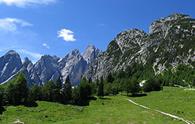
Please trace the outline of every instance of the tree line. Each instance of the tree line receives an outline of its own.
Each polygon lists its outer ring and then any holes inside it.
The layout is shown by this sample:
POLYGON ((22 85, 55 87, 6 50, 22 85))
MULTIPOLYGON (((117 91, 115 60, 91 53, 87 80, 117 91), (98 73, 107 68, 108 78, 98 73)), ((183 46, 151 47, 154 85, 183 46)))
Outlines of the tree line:
MULTIPOLYGON (((64 83, 60 79, 60 78, 56 81, 49 81, 42 85, 34 85, 29 87, 25 78, 23 74, 19 74, 16 78, 11 81, 0 87, 0 106, 11 105, 23 105, 32 106, 36 105, 37 100, 54 102, 58 102, 64 104, 84 105, 88 105, 90 100, 96 98, 95 95, 101 98, 108 95, 116 95, 119 93, 124 92, 128 95, 135 96, 146 93, 152 91, 159 91, 163 89, 163 86, 174 86, 173 84, 187 85, 181 81, 182 79, 189 80, 194 79, 194 70, 190 68, 186 68, 185 66, 179 66, 177 69, 178 71, 173 72, 169 70, 165 71, 162 75, 154 75, 152 71, 149 68, 148 70, 141 66, 136 65, 133 67, 129 67, 124 71, 120 71, 116 73, 109 73, 106 78, 101 77, 98 79, 94 80, 83 77, 80 82, 78 86, 72 86, 69 75, 64 83), (192 76, 185 75, 187 70, 192 76), (141 80, 145 78, 147 80, 141 80)), ((195 80, 190 84, 195 86, 195 80)))
POLYGON ((72 86, 69 76, 67 77, 65 82, 63 84, 60 78, 56 81, 49 81, 47 82, 43 85, 34 85, 30 87, 28 85, 24 75, 21 72, 20 74, 16 76, 16 78, 10 81, 5 84, 0 86, 0 110, 1 112, 3 110, 2 106, 9 105, 19 105, 32 106, 36 106, 36 102, 37 100, 44 101, 56 102, 64 104, 84 105, 88 105, 89 101, 89 100, 94 99, 96 95, 100 97, 104 96, 103 93, 103 82, 94 83, 91 79, 82 78, 80 84, 76 86, 72 86))

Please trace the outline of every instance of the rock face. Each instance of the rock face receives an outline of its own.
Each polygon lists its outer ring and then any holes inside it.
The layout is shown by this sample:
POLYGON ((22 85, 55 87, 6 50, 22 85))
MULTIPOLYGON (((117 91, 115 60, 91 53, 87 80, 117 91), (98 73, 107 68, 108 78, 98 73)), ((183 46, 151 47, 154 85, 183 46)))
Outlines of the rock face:
POLYGON ((12 51, 7 52, 4 56, 0 57, 0 82, 4 82, 5 81, 13 75, 17 73, 20 69, 22 66, 21 57, 20 59, 19 53, 18 55, 15 51, 11 50, 12 51))
POLYGON ((14 51, 10 51, 0 58, 0 82, 5 84, 4 80, 5 81, 12 79, 18 72, 22 72, 25 75, 29 85, 31 85, 36 84, 41 85, 50 80, 54 80, 54 81, 60 78, 61 78, 63 82, 66 80, 67 76, 69 76, 72 83, 75 85, 79 83, 81 78, 84 74, 88 68, 89 64, 95 60, 99 53, 98 49, 91 45, 89 46, 88 46, 83 56, 80 54, 79 50, 74 50, 65 56, 65 57, 60 59, 59 57, 47 55, 42 56, 40 60, 39 60, 34 64, 27 58, 25 58, 23 64, 19 55, 14 51))
POLYGON ((24 61, 22 65, 22 67, 19 72, 20 72, 24 73, 25 77, 26 75, 27 83, 28 81, 30 86, 33 82, 31 79, 30 75, 32 75, 30 73, 33 68, 33 63, 26 57, 24 60, 24 61))
POLYGON ((84 53, 83 52, 83 57, 85 61, 87 61, 88 64, 92 62, 97 58, 100 53, 100 50, 95 47, 96 46, 90 45, 86 48, 86 49, 84 53))
POLYGON ((59 62, 59 70, 60 70, 63 81, 65 81, 68 75, 69 76, 70 76, 71 83, 72 81, 74 84, 78 84, 81 78, 87 69, 87 61, 85 61, 78 50, 73 50, 72 52, 67 55, 62 59, 59 62))
POLYGON ((31 80, 32 80, 36 83, 40 83, 44 84, 46 82, 50 80, 57 80, 60 76, 60 71, 58 69, 58 60, 60 59, 54 56, 54 57, 47 55, 43 55, 45 56, 42 56, 40 60, 38 62, 34 64, 32 69, 30 71, 30 76, 31 80))
POLYGON ((106 51, 101 54, 89 67, 88 71, 86 72, 86 76, 94 79, 107 76, 107 74, 112 73, 118 72, 118 71, 127 69, 127 67, 132 66, 136 64, 140 64, 147 67, 152 69, 155 74, 159 74, 168 68, 173 68, 180 64, 184 64, 189 65, 193 67, 195 66, 195 28, 194 29, 195 23, 195 19, 190 18, 190 16, 186 15, 178 14, 174 14, 156 21, 151 24, 150 29, 150 33, 148 34, 136 29, 125 31, 117 35, 117 37, 111 41, 106 51))

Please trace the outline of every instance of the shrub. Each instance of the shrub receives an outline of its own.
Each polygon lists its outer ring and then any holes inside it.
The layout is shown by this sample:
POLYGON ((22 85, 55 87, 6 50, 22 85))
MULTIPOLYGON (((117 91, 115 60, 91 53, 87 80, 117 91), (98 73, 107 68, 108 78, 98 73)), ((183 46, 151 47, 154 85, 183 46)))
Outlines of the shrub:
POLYGON ((160 81, 161 80, 154 79, 150 79, 144 83, 143 88, 144 92, 158 91, 160 91, 162 88, 160 81))
POLYGON ((138 94, 141 90, 139 83, 135 80, 129 80, 127 83, 126 88, 127 94, 130 93, 134 96, 134 95, 138 94))

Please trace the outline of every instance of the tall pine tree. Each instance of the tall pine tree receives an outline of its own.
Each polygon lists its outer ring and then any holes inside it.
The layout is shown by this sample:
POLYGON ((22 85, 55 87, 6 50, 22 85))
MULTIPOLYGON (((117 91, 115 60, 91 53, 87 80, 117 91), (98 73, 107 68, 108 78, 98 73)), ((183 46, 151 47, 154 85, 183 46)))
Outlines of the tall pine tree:
POLYGON ((98 85, 98 87, 97 96, 102 97, 104 96, 104 81, 102 76, 98 85))
POLYGON ((25 104, 25 102, 27 102, 28 95, 29 91, 27 84, 27 82, 23 74, 21 73, 20 73, 13 82, 11 82, 8 86, 7 91, 8 95, 6 96, 8 96, 8 100, 10 104, 16 105, 25 104))
POLYGON ((72 87, 69 76, 67 76, 65 83, 64 82, 62 93, 63 91, 63 100, 65 103, 69 102, 72 98, 72 87))

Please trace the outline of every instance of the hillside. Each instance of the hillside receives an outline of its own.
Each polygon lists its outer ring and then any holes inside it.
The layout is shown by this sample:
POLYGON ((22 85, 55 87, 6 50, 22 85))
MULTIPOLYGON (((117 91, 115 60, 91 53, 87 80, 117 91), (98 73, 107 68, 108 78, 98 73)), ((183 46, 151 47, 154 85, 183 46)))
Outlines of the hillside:
MULTIPOLYGON (((177 70, 177 67, 181 65, 186 67, 184 68, 189 68, 194 69, 195 63, 195 19, 194 19, 187 15, 179 14, 174 14, 155 21, 151 24, 149 33, 136 29, 129 30, 122 32, 115 37, 110 43, 106 51, 102 53, 90 67, 86 75, 95 79, 101 77, 101 76, 106 77, 110 73, 119 73, 121 70, 126 72, 130 70, 134 70, 133 74, 134 73, 143 73, 137 76, 141 80, 143 80, 159 75, 168 71, 175 72, 172 70, 177 70)), ((190 74, 194 78, 186 79, 190 85, 195 77, 194 72, 190 74)), ((188 73, 188 71, 185 72, 188 73)))

